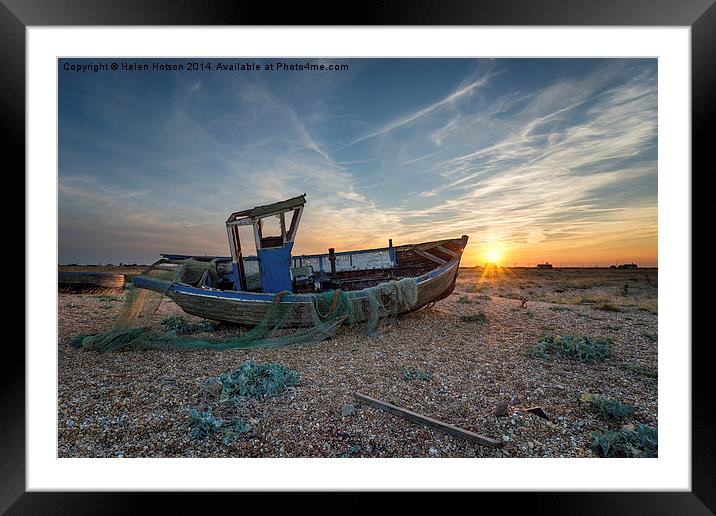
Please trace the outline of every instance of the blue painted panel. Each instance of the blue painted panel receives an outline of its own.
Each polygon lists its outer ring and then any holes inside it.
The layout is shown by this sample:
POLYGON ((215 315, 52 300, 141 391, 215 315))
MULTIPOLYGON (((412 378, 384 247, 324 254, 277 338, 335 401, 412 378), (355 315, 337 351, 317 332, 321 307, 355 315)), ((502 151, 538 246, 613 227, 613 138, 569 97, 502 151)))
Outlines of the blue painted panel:
POLYGON ((232 277, 234 285, 234 289, 236 290, 240 290, 241 288, 239 276, 239 271, 238 264, 236 263, 232 263, 232 277))
POLYGON ((294 243, 290 242, 281 247, 262 249, 258 250, 258 255, 260 270, 261 287, 264 293, 274 293, 286 290, 292 292, 292 282, 290 270, 291 266, 291 250, 294 243))

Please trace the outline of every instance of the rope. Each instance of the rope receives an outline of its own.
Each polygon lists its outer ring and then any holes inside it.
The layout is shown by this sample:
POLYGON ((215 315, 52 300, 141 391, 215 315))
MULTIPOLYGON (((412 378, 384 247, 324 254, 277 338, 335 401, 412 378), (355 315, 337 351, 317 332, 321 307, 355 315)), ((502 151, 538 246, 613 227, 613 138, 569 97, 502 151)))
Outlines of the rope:
POLYGON ((316 311, 320 318, 324 319, 328 317, 334 313, 337 307, 339 299, 341 292, 338 288, 334 292, 331 305, 327 313, 322 315, 319 310, 317 303, 316 306, 316 311))

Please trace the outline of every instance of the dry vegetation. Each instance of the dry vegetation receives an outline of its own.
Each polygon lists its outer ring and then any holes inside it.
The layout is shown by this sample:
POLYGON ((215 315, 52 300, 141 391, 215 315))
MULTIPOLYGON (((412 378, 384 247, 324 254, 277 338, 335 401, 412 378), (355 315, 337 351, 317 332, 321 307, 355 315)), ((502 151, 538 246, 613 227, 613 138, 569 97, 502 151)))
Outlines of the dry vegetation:
MULTIPOLYGON (((335 339, 306 346, 258 350, 95 353, 72 347, 69 342, 74 335, 108 331, 122 306, 123 292, 61 293, 59 299, 59 457, 90 457, 255 456, 266 457, 591 457, 591 430, 621 428, 624 423, 657 425, 657 270, 546 270, 514 269, 484 276, 481 269, 462 269, 454 294, 434 306, 386 322, 381 337, 367 338, 360 327, 344 328, 335 339), (300 373, 299 385, 277 396, 250 404, 251 431, 226 445, 217 434, 200 440, 191 438, 190 411, 206 403, 205 378, 235 369, 247 360, 279 362, 300 373), (353 392, 357 391, 505 442, 499 449, 476 446, 354 402, 353 392), (529 352, 544 334, 603 336, 613 341, 608 360, 586 364, 571 358, 538 358, 529 352), (633 406, 635 412, 622 422, 607 420, 579 400, 583 393, 590 393, 633 406), (526 410, 539 405, 550 419, 546 420, 526 410)), ((155 317, 157 328, 164 317, 182 312, 170 300, 163 302, 155 317)), ((220 324, 214 336, 241 330, 220 324)))
POLYGON ((637 309, 657 313, 657 301, 658 274, 655 268, 630 270, 565 268, 561 269, 541 270, 527 268, 501 269, 492 268, 488 269, 463 269, 464 273, 479 279, 470 286, 465 286, 463 290, 513 299, 524 299, 558 304, 581 305, 592 305, 598 309, 610 311, 637 309))

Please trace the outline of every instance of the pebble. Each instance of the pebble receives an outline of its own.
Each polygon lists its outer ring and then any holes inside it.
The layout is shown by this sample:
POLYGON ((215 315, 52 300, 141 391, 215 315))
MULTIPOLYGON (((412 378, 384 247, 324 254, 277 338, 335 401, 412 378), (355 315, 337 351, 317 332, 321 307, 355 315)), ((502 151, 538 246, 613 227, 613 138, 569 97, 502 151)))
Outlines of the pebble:
MULTIPOLYGON (((518 268, 493 287, 488 280, 477 293, 479 276, 466 267, 460 273, 455 293, 431 308, 422 309, 389 321, 379 339, 367 339, 360 325, 344 328, 330 341, 303 346, 249 350, 162 352, 91 353, 71 347, 68 340, 75 335, 108 331, 122 306, 121 300, 105 311, 97 296, 60 293, 58 300, 58 457, 113 457, 122 455, 156 457, 337 457, 356 445, 355 457, 431 457, 431 447, 442 457, 529 457, 538 456, 591 457, 589 432, 605 424, 577 402, 578 392, 597 392, 637 407, 638 420, 624 422, 657 425, 658 381, 649 382, 620 366, 629 365, 657 368, 657 344, 641 336, 643 332, 657 333, 657 315, 631 307, 620 313, 602 313, 587 305, 569 305, 567 310, 553 310, 555 305, 531 298, 528 307, 533 316, 511 311, 516 301, 498 296, 529 280, 538 295, 548 285, 590 282, 584 271, 565 270, 550 276, 518 268), (220 435, 206 440, 190 439, 189 412, 205 400, 201 383, 208 377, 231 371, 249 359, 280 362, 299 372, 302 384, 280 396, 257 402, 246 417, 255 419, 254 433, 225 446, 220 435), (586 365, 572 359, 548 360, 529 357, 528 349, 546 333, 604 335, 614 340, 614 356, 604 363, 586 365), (509 450, 477 446, 369 407, 343 417, 343 400, 353 400, 353 393, 358 391, 509 444, 509 450), (433 381, 405 381, 403 368, 422 368, 433 373, 433 381), (555 426, 524 412, 535 404, 547 408, 559 423, 555 426), (462 323, 459 317, 485 311, 487 323, 462 323), (495 417, 492 412, 502 403, 508 403, 507 416, 495 417), (472 299, 474 303, 458 303, 462 295, 472 299)), ((183 313, 170 301, 163 302, 148 323, 157 328, 162 318, 183 313)), ((608 296, 609 285, 591 289, 569 290, 560 296, 608 296)), ((216 331, 216 336, 233 335, 243 330, 227 326, 216 331)))
POLYGON ((504 417, 508 415, 508 404, 503 402, 498 404, 495 408, 493 412, 494 415, 498 417, 504 417))

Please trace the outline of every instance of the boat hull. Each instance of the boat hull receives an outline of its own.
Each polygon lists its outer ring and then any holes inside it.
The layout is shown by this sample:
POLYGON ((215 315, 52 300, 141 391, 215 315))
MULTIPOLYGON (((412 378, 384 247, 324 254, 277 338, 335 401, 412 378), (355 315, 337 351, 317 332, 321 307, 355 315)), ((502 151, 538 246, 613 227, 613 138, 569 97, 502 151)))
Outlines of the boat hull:
MULTIPOLYGON (((216 291, 180 285, 174 285, 165 293, 187 313, 204 318, 243 325, 252 326, 260 322, 275 299, 275 294, 244 292, 216 291)), ((416 278, 417 300, 410 308, 398 313, 416 310, 428 304, 447 297, 453 291, 459 267, 459 257, 442 267, 416 278)), ((287 322, 287 327, 302 327, 310 316, 314 297, 310 294, 291 294, 283 297, 280 302, 291 305, 292 312, 287 322)), ((367 307, 367 296, 365 290, 348 292, 352 302, 364 309, 357 310, 356 322, 366 321, 367 307)))

